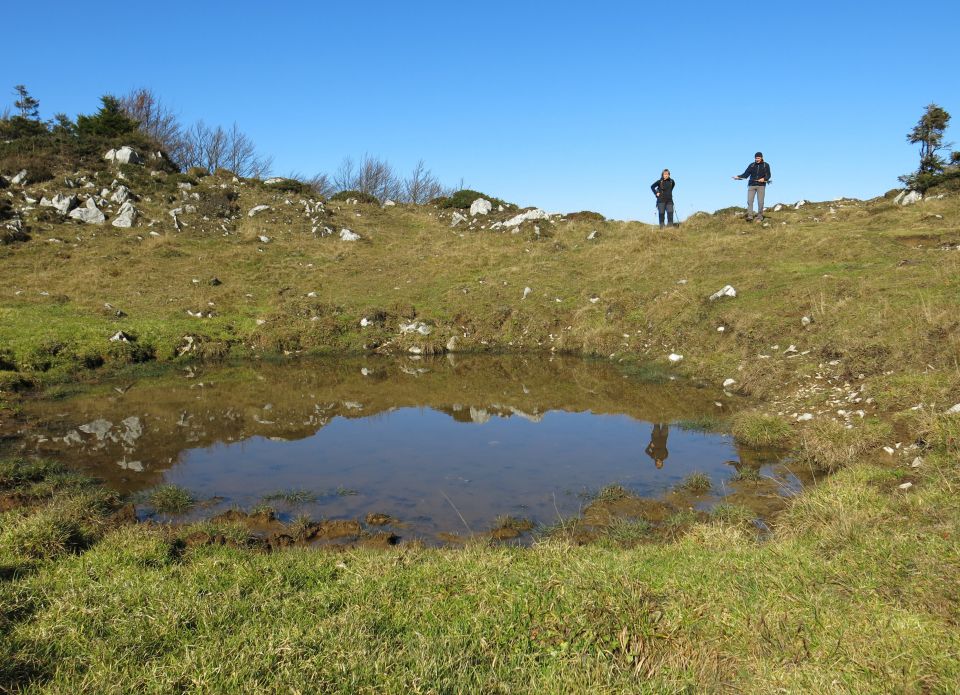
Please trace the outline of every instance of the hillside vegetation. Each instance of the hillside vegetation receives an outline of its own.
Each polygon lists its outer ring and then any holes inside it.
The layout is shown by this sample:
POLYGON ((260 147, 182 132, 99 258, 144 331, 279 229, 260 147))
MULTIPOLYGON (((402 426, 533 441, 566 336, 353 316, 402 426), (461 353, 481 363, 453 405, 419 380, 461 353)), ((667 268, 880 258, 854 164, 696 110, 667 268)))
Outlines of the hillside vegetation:
POLYGON ((960 401, 960 199, 951 191, 928 190, 922 203, 901 207, 890 197, 774 207, 762 225, 743 221, 736 210, 692 216, 682 227, 661 233, 648 225, 542 213, 493 208, 486 216, 439 204, 383 206, 350 198, 326 203, 293 181, 240 179, 225 171, 178 173, 143 151, 143 164, 78 160, 35 181, 29 175, 1 190, 7 232, 0 250, 0 427, 13 434, 21 401, 65 380, 92 381, 108 370, 139 363, 310 353, 567 352, 632 363, 655 362, 676 374, 737 391, 756 404, 733 424, 738 439, 784 445, 812 472, 835 474, 795 498, 762 541, 742 518, 718 514, 671 541, 577 544, 561 535, 525 550, 478 541, 459 551, 421 549, 252 552, 237 529, 221 529, 225 544, 188 546, 177 531, 129 524, 124 501, 50 463, 7 461, 0 475, 5 510, 0 517, 0 689, 46 691, 293 690, 335 692, 954 692, 960 685, 960 545, 960 416, 946 412, 960 401), (85 224, 39 203, 58 194, 93 200, 105 223, 85 224), (111 226, 128 201, 138 212, 131 228, 111 226), (709 298, 729 284, 737 295, 709 298))

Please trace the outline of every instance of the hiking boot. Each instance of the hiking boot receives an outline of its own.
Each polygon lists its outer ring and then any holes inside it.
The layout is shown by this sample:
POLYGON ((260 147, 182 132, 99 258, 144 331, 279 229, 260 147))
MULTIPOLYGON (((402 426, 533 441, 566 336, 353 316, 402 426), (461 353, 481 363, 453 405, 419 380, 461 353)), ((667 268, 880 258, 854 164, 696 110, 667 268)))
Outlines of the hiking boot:
POLYGON ((745 218, 746 220, 746 221, 750 222, 753 221, 754 218, 752 214, 747 214, 745 218))

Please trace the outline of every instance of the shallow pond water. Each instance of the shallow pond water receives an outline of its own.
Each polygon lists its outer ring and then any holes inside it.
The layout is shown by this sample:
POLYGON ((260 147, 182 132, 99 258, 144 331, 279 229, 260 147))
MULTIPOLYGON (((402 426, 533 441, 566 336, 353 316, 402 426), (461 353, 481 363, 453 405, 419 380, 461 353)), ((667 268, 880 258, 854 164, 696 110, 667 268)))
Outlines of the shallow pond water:
MULTIPOLYGON (((545 526, 580 513, 600 489, 616 484, 639 496, 664 497, 695 472, 710 476, 711 490, 683 502, 702 510, 731 495, 749 507, 756 496, 789 494, 799 483, 772 458, 738 447, 720 425, 730 413, 731 399, 721 392, 675 382, 645 383, 607 362, 555 357, 450 357, 425 359, 358 358, 177 368, 155 376, 99 384, 27 403, 25 419, 31 426, 22 441, 28 452, 54 456, 124 492, 143 493, 165 482, 185 487, 201 502, 186 518, 211 516, 231 508, 250 509, 266 501, 288 520, 299 514, 328 519, 363 519, 372 512, 393 517, 399 536, 429 539, 446 532, 474 533, 491 529, 499 518, 510 516, 545 526), (771 482, 751 497, 734 479, 739 470, 751 470, 771 482)), ((152 514, 146 503, 139 508, 141 516, 152 514)))

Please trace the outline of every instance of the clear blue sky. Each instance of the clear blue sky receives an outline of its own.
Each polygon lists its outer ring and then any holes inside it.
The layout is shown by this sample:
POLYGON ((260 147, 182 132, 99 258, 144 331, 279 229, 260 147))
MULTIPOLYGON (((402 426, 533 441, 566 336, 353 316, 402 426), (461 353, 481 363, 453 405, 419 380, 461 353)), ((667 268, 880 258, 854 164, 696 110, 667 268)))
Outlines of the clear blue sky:
POLYGON ((551 211, 595 210, 619 219, 654 220, 652 183, 666 166, 678 182, 675 194, 680 215, 745 203, 745 182, 731 182, 762 149, 774 173, 767 201, 824 200, 841 196, 872 197, 898 185, 896 177, 915 168, 919 153, 904 140, 928 103, 936 102, 955 116, 946 138, 960 141, 960 73, 955 34, 960 22, 960 3, 940 2, 927 9, 890 2, 731 2, 455 3, 191 2, 139 3, 106 1, 93 4, 54 2, 39 7, 22 1, 5 8, 3 84, 12 105, 12 86, 23 82, 40 101, 42 115, 92 113, 103 93, 123 94, 136 87, 149 87, 187 123, 238 124, 274 162, 274 174, 333 172, 345 156, 378 155, 406 174, 421 158, 446 185, 459 183, 525 205, 537 205, 551 211))

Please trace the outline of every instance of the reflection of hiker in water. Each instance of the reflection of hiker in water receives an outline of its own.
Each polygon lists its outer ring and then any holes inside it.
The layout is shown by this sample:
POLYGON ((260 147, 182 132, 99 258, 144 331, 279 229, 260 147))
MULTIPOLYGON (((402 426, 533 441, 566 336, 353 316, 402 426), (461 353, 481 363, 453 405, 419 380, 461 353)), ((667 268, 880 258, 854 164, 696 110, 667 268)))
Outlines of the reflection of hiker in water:
POLYGON ((667 441, 669 430, 668 424, 654 424, 651 434, 651 441, 644 452, 654 460, 656 468, 662 468, 665 460, 668 456, 667 441))

